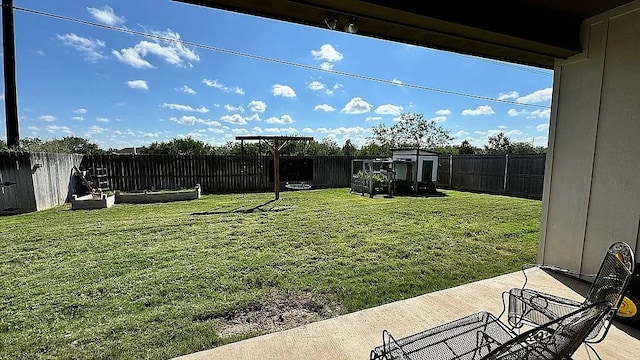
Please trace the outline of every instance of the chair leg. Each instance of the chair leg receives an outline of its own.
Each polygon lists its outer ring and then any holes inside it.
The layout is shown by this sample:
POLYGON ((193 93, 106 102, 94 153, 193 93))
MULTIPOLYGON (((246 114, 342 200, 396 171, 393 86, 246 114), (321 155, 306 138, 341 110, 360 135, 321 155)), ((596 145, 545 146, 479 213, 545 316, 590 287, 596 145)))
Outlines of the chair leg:
POLYGON ((593 352, 597 360, 602 360, 597 351, 592 345, 588 343, 584 343, 585 347, 587 351, 587 355, 589 355, 589 360, 591 357, 589 354, 589 348, 593 352))

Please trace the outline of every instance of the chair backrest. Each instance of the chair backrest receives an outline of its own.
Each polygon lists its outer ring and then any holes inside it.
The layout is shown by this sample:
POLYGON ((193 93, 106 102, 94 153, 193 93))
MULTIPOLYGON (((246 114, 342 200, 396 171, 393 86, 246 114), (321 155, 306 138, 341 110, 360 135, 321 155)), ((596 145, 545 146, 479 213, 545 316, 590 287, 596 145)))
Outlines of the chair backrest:
POLYGON ((629 245, 623 242, 616 242, 609 247, 602 262, 598 272, 585 299, 585 304, 595 303, 601 301, 609 301, 615 309, 619 306, 634 271, 635 263, 633 252, 629 245))
POLYGON ((588 342, 595 343, 602 341, 606 335, 610 327, 612 318, 622 302, 635 268, 635 261, 633 251, 627 243, 623 242, 616 242, 609 247, 602 262, 598 272, 584 301, 585 305, 606 301, 612 305, 612 309, 609 314, 602 319, 594 328, 588 338, 588 342), (604 327, 604 331, 598 338, 598 336, 604 327))
POLYGON ((611 312, 612 306, 607 300, 582 307, 573 312, 523 333, 495 349, 482 359, 487 360, 500 360, 547 359, 552 360, 569 359, 584 341, 598 323, 611 312))

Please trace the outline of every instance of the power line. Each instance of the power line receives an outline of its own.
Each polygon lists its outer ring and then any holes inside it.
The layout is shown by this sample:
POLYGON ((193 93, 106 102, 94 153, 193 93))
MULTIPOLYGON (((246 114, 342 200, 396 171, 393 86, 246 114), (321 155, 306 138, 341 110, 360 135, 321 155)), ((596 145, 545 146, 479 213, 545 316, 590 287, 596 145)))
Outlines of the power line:
POLYGON ((390 85, 399 86, 438 93, 464 97, 487 101, 548 109, 550 106, 525 103, 520 103, 516 101, 498 99, 484 96, 453 91, 406 83, 399 83, 396 81, 383 79, 342 71, 328 70, 308 65, 252 54, 221 48, 164 36, 137 31, 131 29, 112 26, 65 16, 22 7, 14 6, 13 9, 27 13, 99 28, 162 41, 180 43, 196 48, 237 56, 299 68, 310 70, 381 83, 390 85))

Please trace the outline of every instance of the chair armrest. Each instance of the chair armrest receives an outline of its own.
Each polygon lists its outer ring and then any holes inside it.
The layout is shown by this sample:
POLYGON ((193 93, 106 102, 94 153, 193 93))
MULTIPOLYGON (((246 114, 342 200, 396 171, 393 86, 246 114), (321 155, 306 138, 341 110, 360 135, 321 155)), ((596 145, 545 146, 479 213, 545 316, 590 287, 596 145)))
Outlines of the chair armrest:
POLYGON ((519 328, 525 324, 536 326, 541 325, 565 315, 581 307, 584 303, 542 292, 529 289, 524 289, 514 288, 508 291, 508 324, 515 328, 519 328))

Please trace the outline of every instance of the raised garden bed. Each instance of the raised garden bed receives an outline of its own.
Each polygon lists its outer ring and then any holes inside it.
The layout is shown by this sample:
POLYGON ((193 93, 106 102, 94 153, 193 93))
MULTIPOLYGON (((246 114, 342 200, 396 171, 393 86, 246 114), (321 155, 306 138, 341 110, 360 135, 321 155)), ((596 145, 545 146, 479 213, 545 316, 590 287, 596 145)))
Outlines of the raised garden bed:
POLYGON ((131 192, 122 192, 117 190, 115 193, 115 199, 116 203, 131 203, 136 204, 155 203, 166 202, 183 201, 199 199, 201 196, 201 189, 198 183, 194 189, 167 191, 153 191, 131 192))
POLYGON ((115 201, 115 195, 99 194, 90 194, 82 196, 74 195, 71 201, 71 210, 92 209, 97 209, 108 208, 114 205, 115 201))

